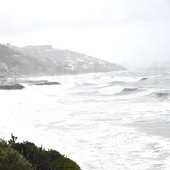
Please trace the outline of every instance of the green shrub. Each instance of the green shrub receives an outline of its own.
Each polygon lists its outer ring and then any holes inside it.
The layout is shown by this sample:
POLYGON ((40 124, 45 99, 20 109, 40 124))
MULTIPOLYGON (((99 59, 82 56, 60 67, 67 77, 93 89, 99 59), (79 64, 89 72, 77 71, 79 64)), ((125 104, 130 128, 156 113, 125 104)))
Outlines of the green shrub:
POLYGON ((79 166, 73 161, 66 157, 62 155, 58 152, 54 150, 46 150, 41 147, 37 147, 35 144, 25 141, 27 142, 20 143, 16 143, 11 145, 12 147, 20 153, 31 163, 34 168, 34 169, 41 170, 46 170, 50 169, 55 170, 80 170, 79 166))
POLYGON ((0 169, 3 170, 30 170, 32 169, 31 166, 25 158, 14 149, 9 146, 4 140, 0 139, 0 169))
POLYGON ((16 143, 16 139, 18 139, 12 135, 11 136, 11 140, 9 141, 9 145, 14 149, 20 153, 32 166, 34 170, 80 170, 80 167, 73 161, 65 156, 61 155, 58 151, 54 150, 46 150, 41 147, 37 147, 34 143, 28 142, 28 141, 20 143, 16 143))

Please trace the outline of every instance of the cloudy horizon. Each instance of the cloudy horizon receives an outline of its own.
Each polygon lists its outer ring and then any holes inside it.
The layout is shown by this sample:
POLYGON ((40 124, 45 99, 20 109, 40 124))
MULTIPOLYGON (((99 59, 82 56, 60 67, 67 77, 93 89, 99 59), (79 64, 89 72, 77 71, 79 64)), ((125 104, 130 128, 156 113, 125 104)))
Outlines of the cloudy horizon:
POLYGON ((102 59, 117 63, 122 63, 131 67, 147 67, 153 63, 164 63, 169 60, 170 52, 169 48, 170 40, 170 2, 167 0, 118 0, 120 1, 112 0, 65 0, 61 1, 57 0, 39 0, 35 1, 31 0, 18 0, 14 1, 10 0, 0 1, 0 31, 1 43, 8 43, 19 46, 32 45, 42 45, 49 44, 56 48, 67 49, 87 54, 102 59))

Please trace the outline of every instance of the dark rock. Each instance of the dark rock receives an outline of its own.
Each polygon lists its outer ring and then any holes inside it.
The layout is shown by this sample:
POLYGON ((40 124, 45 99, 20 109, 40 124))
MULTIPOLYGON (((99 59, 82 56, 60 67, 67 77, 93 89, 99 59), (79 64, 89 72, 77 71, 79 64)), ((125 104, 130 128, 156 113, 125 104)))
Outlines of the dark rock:
POLYGON ((35 85, 60 85, 60 83, 58 82, 42 82, 38 83, 33 84, 35 85))
POLYGON ((0 85, 0 89, 5 90, 20 90, 26 87, 22 86, 24 85, 18 84, 10 84, 8 85, 0 85))

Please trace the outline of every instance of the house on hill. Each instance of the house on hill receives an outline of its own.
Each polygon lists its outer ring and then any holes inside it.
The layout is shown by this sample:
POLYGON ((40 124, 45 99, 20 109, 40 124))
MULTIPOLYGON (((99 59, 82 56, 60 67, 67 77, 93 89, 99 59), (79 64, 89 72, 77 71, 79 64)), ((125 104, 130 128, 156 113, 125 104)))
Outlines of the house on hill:
POLYGON ((7 80, 4 76, 0 76, 0 85, 2 85, 7 82, 7 80))

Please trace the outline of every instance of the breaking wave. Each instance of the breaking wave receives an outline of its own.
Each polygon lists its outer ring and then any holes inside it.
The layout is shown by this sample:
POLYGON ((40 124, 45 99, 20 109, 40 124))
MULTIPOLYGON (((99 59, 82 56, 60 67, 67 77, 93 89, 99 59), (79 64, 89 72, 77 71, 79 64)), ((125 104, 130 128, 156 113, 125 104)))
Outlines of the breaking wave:
POLYGON ((170 90, 169 92, 163 91, 159 91, 161 92, 154 92, 149 95, 150 97, 158 99, 166 99, 170 97, 170 90))
POLYGON ((126 95, 134 93, 139 92, 142 90, 138 88, 125 88, 120 92, 116 94, 119 95, 126 95))
POLYGON ((149 79, 145 77, 144 77, 139 80, 140 81, 144 81, 149 79))

